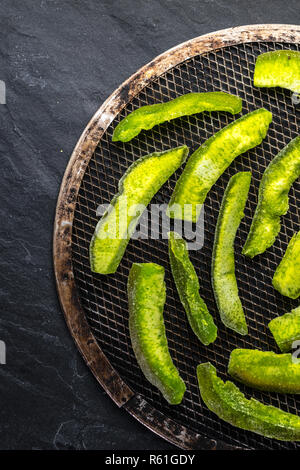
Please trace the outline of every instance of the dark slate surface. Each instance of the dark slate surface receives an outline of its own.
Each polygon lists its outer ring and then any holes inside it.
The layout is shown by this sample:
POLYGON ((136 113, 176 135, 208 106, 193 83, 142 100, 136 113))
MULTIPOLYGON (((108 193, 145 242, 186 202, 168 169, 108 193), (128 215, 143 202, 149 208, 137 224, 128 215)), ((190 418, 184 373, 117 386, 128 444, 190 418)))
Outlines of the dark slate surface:
POLYGON ((257 23, 299 23, 299 1, 223 0, 68 0, 1 0, 0 7, 0 79, 5 81, 7 88, 7 105, 0 105, 1 137, 0 141, 1 157, 1 231, 0 286, 1 300, 0 339, 7 345, 7 365, 0 365, 0 449, 167 449, 173 447, 150 432, 123 411, 118 409, 98 385, 81 358, 66 327, 56 294, 52 264, 52 229, 56 200, 61 180, 72 149, 89 119, 108 95, 127 77, 164 50, 193 37, 226 27, 257 23))

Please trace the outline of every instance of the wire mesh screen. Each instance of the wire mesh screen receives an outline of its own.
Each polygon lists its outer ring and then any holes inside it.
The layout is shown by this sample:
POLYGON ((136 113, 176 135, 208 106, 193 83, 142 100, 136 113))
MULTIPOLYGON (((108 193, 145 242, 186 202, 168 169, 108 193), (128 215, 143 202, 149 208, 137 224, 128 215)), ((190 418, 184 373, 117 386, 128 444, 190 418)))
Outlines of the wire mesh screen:
MULTIPOLYGON (((299 215, 296 201, 300 199, 300 185, 296 182, 290 192, 290 210, 282 219, 281 231, 273 247, 251 261, 240 254, 246 238, 256 205, 259 181, 266 166, 282 147, 298 134, 299 112, 291 101, 291 92, 281 89, 253 89, 253 76, 255 60, 260 53, 277 49, 299 49, 296 44, 264 43, 251 43, 227 47, 189 59, 165 73, 142 90, 123 110, 110 126, 97 147, 84 175, 79 192, 73 227, 73 267, 80 298, 90 326, 100 346, 126 383, 156 408, 175 421, 209 437, 223 440, 234 445, 242 445, 258 449, 293 449, 298 445, 269 439, 236 428, 222 421, 205 407, 199 396, 196 377, 196 365, 209 360, 216 366, 219 374, 224 379, 229 379, 227 368, 230 353, 235 347, 278 351, 267 325, 271 319, 288 311, 297 306, 297 302, 284 297, 272 288, 272 276, 284 253, 291 237, 299 228, 299 215), (172 279, 168 258, 167 240, 139 239, 131 240, 116 274, 107 276, 96 275, 90 271, 88 253, 89 243, 97 221, 96 210, 99 204, 109 203, 118 188, 118 181, 130 164, 142 155, 186 144, 192 152, 209 137, 236 118, 226 113, 209 113, 177 119, 141 133, 129 143, 111 142, 112 132, 117 123, 129 113, 140 106, 166 101, 189 92, 217 91, 217 89, 238 95, 243 99, 243 114, 264 106, 273 113, 273 120, 266 138, 261 145, 237 158, 212 188, 206 200, 204 216, 204 247, 197 251, 190 251, 190 256, 199 277, 200 291, 218 327, 218 339, 208 347, 202 345, 191 331, 172 279), (135 359, 131 345, 128 328, 127 279, 132 262, 155 262, 164 266, 166 274, 167 294, 164 316, 169 348, 174 361, 187 385, 187 389, 182 405, 170 407, 158 391, 145 379, 135 359), (252 182, 244 218, 238 230, 235 246, 237 281, 249 328, 249 336, 242 337, 226 328, 220 321, 213 295, 210 278, 213 237, 222 196, 229 179, 236 171, 252 171, 252 182)), ((300 397, 259 392, 239 385, 248 398, 254 397, 266 404, 271 404, 292 413, 300 413, 300 397)), ((168 203, 176 181, 182 170, 178 170, 155 196, 152 203, 168 203)))

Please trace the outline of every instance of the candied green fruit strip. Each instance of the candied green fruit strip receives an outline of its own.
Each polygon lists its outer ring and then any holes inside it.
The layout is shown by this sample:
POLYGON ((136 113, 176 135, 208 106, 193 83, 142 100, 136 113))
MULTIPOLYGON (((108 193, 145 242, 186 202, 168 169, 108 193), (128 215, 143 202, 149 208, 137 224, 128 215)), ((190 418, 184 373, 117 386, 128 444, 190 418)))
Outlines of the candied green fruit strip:
POLYGON ((282 352, 287 352, 291 350, 293 346, 294 341, 300 341, 300 306, 290 311, 292 312, 277 317, 269 322, 268 326, 278 346, 282 352))
POLYGON ((230 180, 225 191, 221 205, 215 232, 212 260, 212 283, 216 301, 222 322, 229 328, 242 335, 246 335, 248 330, 242 304, 238 292, 238 288, 235 273, 234 242, 237 230, 244 215, 244 209, 248 195, 251 178, 251 172, 241 172, 234 175, 230 180))
POLYGON ((206 111, 226 111, 232 114, 236 114, 240 112, 242 108, 242 100, 237 96, 222 92, 208 92, 204 93, 190 93, 183 95, 164 103, 144 106, 139 108, 131 113, 118 124, 114 131, 112 141, 121 141, 125 142, 129 141, 137 135, 144 129, 147 130, 152 129, 154 126, 179 117, 199 113, 206 111))
POLYGON ((172 218, 181 219, 196 222, 200 216, 201 206, 204 202, 209 191, 218 179, 237 156, 260 144, 265 137, 272 119, 272 114, 264 108, 262 108, 243 116, 222 129, 210 138, 192 154, 187 163, 182 174, 177 182, 166 213, 172 218))
POLYGON ((182 400, 186 387, 177 370, 173 362, 169 352, 163 317, 163 311, 166 298, 166 289, 164 279, 164 268, 154 263, 134 263, 131 268, 128 281, 129 323, 130 336, 134 352, 138 363, 146 378, 155 386, 160 390, 166 400, 171 404, 179 404, 182 400))
POLYGON ((275 158, 270 163, 264 172, 259 187, 258 202, 247 239, 242 252, 247 256, 251 258, 262 253, 273 244, 280 230, 280 216, 287 213, 289 205, 288 193, 293 183, 300 175, 300 136, 298 136, 279 152, 275 158))
POLYGON ((114 273, 117 269, 125 251, 131 236, 133 234, 144 209, 149 203, 155 194, 168 179, 181 165, 185 160, 188 154, 188 147, 183 146, 158 153, 153 153, 145 156, 139 159, 132 164, 125 173, 119 182, 119 193, 111 200, 110 208, 103 216, 98 223, 90 244, 90 262, 91 270, 97 273, 104 274, 114 273))
POLYGON ((254 76, 254 86, 259 87, 280 87, 288 89, 294 92, 300 93, 300 52, 288 50, 278 50, 259 55, 256 61, 254 76))
POLYGON ((221 419, 239 428, 253 432, 267 437, 285 441, 296 441, 300 440, 300 417, 283 411, 278 408, 264 404, 252 398, 248 400, 235 384, 230 381, 224 382, 217 376, 215 367, 210 363, 204 363, 197 366, 197 374, 200 392, 202 398, 207 407, 221 419))
POLYGON ((281 261, 276 270, 272 281, 274 288, 280 292, 281 294, 290 298, 295 299, 299 297, 300 293, 300 232, 296 233, 298 234, 294 234, 288 245, 287 249, 281 261))
POLYGON ((300 363, 294 362, 291 354, 279 354, 269 351, 262 351, 251 349, 236 349, 231 352, 228 369, 229 374, 236 380, 250 387, 260 390, 272 392, 300 394, 300 363))
POLYGON ((199 281, 195 270, 189 258, 186 241, 182 239, 178 233, 174 232, 169 232, 169 256, 172 273, 181 302, 185 310, 190 325, 194 333, 203 344, 207 345, 215 341, 217 334, 217 328, 210 313, 204 301, 199 294, 199 281))

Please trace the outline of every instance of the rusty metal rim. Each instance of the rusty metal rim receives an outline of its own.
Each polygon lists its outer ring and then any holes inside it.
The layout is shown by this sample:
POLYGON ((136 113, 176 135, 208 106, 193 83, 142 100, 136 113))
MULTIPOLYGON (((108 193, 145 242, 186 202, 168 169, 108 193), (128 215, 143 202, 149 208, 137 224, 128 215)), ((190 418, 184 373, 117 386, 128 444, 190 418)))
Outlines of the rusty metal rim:
POLYGON ((120 407, 122 406, 139 421, 154 432, 182 449, 231 449, 236 448, 223 442, 209 439, 171 420, 146 402, 144 398, 135 394, 121 378, 104 354, 91 331, 82 308, 75 283, 72 264, 72 226, 78 191, 86 168, 93 153, 104 132, 116 116, 129 101, 149 83, 171 68, 188 59, 200 54, 225 47, 250 42, 300 42, 300 25, 263 24, 238 27, 222 30, 195 38, 168 50, 140 69, 128 79, 105 101, 92 118, 83 132, 71 156, 63 178, 57 202, 53 240, 53 250, 54 268, 59 299, 70 331, 78 348, 95 377, 115 403, 120 407))

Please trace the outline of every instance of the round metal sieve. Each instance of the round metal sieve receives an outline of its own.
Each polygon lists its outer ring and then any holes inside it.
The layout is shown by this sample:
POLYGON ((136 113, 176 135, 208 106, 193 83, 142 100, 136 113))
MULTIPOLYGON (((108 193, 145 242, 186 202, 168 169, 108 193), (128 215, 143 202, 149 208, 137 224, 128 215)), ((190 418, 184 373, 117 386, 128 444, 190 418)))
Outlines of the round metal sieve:
MULTIPOLYGON (((129 79, 101 106, 84 131, 72 155, 63 179, 57 205, 54 233, 54 264, 59 296, 70 331, 87 363, 97 379, 118 406, 125 408, 140 421, 166 439, 184 449, 223 448, 245 447, 259 449, 294 449, 298 445, 269 439, 236 428, 223 422, 207 409, 199 397, 196 376, 196 367, 199 362, 212 361, 223 379, 228 378, 227 366, 230 353, 236 346, 278 351, 267 327, 268 322, 277 315, 291 310, 298 303, 283 297, 272 288, 272 277, 293 233, 299 229, 299 213, 296 201, 300 199, 300 185, 295 183, 290 193, 290 210, 282 219, 281 231, 273 247, 253 260, 247 259, 240 254, 247 235, 256 204, 259 181, 266 166, 282 147, 299 134, 298 124, 299 110, 292 102, 291 92, 281 89, 258 89, 253 87, 253 74, 256 57, 261 53, 277 49, 299 50, 300 38, 300 27, 284 25, 256 25, 224 30, 196 38, 166 52, 141 69, 129 79), (131 240, 118 270, 114 275, 103 276, 92 273, 89 267, 89 243, 98 219, 96 209, 100 204, 109 203, 116 191, 119 179, 131 163, 141 156, 153 151, 158 151, 185 144, 193 151, 210 136, 236 118, 226 113, 209 113, 176 119, 142 133, 128 143, 112 142, 112 132, 117 123, 133 110, 141 106, 169 100, 185 93, 219 90, 239 95, 243 100, 243 114, 263 106, 273 112, 273 121, 266 138, 261 145, 237 158, 212 188, 205 203, 204 228, 204 245, 201 250, 189 252, 199 278, 202 295, 217 324, 219 333, 216 342, 207 347, 203 346, 192 333, 181 305, 170 272, 166 240, 138 239, 131 240), (156 262, 164 266, 166 271, 167 297, 164 316, 169 346, 174 361, 187 385, 187 391, 181 405, 172 407, 165 402, 158 391, 145 379, 135 359, 129 337, 126 285, 131 262, 156 262), (210 272, 213 237, 221 199, 228 180, 236 171, 252 171, 252 182, 244 218, 237 233, 236 244, 236 273, 242 302, 244 306, 249 327, 249 336, 242 337, 225 328, 219 318, 210 282, 210 272)), ((272 404, 292 413, 300 412, 300 399, 293 395, 283 395, 259 392, 240 386, 247 397, 254 397, 266 404, 272 404)), ((168 201, 181 169, 166 183, 152 201, 160 204, 168 201)))

